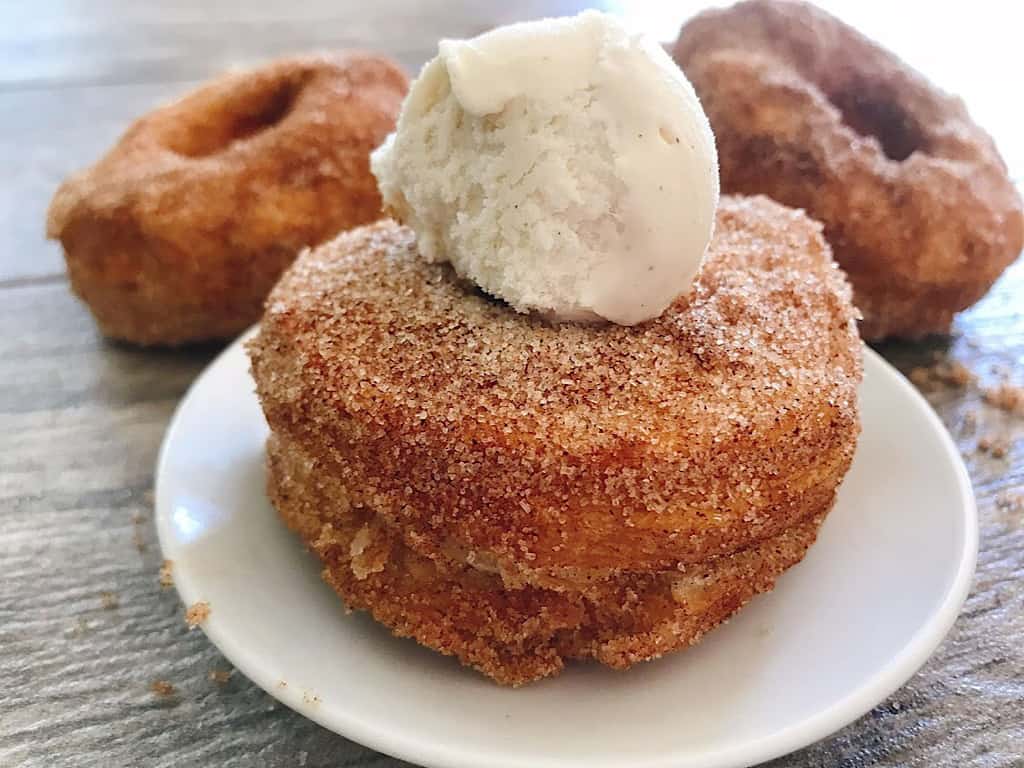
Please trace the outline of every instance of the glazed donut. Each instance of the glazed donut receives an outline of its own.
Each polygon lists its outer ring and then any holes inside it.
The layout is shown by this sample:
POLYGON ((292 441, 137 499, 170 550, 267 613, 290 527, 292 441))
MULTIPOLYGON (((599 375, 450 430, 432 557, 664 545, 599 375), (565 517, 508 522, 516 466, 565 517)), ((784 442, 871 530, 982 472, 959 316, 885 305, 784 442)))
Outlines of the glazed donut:
POLYGON ((752 0, 725 9, 704 12, 682 27, 673 55, 696 88, 716 134, 723 191, 741 194, 766 194, 790 206, 802 208, 825 224, 825 234, 854 288, 855 302, 863 314, 862 335, 870 341, 892 336, 913 338, 949 332, 954 314, 978 300, 1021 251, 1024 234, 1021 200, 990 137, 971 120, 961 101, 940 91, 894 56, 825 12, 805 3, 752 0))
POLYGON ((736 553, 826 512, 850 463, 859 429, 856 400, 861 355, 849 289, 814 221, 765 198, 726 199, 720 205, 715 232, 697 285, 657 319, 637 326, 552 325, 537 317, 523 316, 458 282, 448 266, 428 263, 417 254, 413 232, 388 220, 354 230, 300 257, 270 294, 259 334, 249 345, 257 390, 271 430, 317 460, 353 500, 402 532, 409 547, 423 556, 461 559, 500 575, 507 586, 575 587, 625 572, 673 569, 736 553))
POLYGON ((99 163, 63 182, 48 209, 47 234, 63 244, 72 289, 88 304, 105 336, 146 345, 172 345, 233 336, 258 319, 267 292, 300 250, 381 215, 380 199, 367 157, 393 127, 407 87, 407 77, 390 60, 368 53, 282 59, 257 70, 226 75, 197 91, 136 121, 99 163))

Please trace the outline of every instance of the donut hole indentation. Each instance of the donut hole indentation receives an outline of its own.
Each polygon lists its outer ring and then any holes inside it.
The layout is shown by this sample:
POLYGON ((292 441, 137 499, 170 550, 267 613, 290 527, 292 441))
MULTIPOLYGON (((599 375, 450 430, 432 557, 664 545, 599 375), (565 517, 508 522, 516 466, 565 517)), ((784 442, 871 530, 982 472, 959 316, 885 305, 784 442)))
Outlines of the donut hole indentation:
POLYGON ((872 94, 868 88, 858 86, 830 95, 829 100, 841 112, 843 123, 860 135, 875 138, 886 156, 893 161, 901 162, 917 151, 925 151, 925 140, 918 123, 894 100, 872 94))
POLYGON ((283 80, 273 88, 253 98, 241 107, 226 108, 218 120, 216 116, 168 143, 171 150, 186 157, 197 158, 213 155, 228 149, 234 143, 254 136, 275 126, 285 118, 293 107, 301 89, 301 84, 283 80))

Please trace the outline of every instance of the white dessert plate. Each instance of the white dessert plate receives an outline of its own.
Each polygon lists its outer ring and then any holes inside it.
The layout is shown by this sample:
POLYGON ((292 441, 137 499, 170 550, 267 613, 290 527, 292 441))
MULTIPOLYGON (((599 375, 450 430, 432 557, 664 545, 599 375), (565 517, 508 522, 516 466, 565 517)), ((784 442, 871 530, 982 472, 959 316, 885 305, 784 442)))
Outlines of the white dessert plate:
POLYGON ((781 578, 774 592, 760 597, 694 648, 618 673, 593 664, 572 665, 560 676, 515 690, 500 687, 454 661, 391 635, 363 614, 346 615, 338 598, 320 579, 318 563, 277 519, 264 491, 264 440, 267 434, 240 338, 208 367, 182 401, 167 433, 157 467, 156 514, 161 545, 184 604, 207 600, 212 610, 202 629, 233 664, 272 696, 329 729, 375 749, 426 766, 470 768, 724 767, 752 765, 810 744, 859 717, 905 682, 929 656, 950 628, 968 591, 976 557, 977 522, 970 482, 953 443, 928 405, 896 370, 867 348, 861 399, 863 431, 854 462, 835 507, 805 560, 781 578))

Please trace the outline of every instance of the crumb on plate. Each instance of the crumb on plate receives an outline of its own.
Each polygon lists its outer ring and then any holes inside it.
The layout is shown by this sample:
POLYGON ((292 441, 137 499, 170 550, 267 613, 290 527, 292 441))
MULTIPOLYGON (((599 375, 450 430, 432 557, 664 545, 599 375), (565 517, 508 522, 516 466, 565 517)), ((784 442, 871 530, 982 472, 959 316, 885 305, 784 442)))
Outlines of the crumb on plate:
POLYGON ((189 629, 193 629, 205 621, 209 616, 211 612, 211 608, 209 603, 205 601, 196 601, 187 608, 185 616, 189 629))

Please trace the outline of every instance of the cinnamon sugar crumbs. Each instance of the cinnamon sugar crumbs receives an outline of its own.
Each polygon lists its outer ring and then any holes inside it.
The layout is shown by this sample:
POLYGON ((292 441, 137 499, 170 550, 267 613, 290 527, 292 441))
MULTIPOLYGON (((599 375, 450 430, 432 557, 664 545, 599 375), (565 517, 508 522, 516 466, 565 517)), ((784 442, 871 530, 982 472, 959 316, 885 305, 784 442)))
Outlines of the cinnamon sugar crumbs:
POLYGON ((205 601, 197 601, 188 607, 185 614, 185 618, 188 625, 189 629, 193 629, 206 621, 212 611, 209 603, 205 601))
POLYGON ((944 366, 938 375, 944 382, 958 388, 966 387, 976 379, 976 375, 961 363, 955 361, 944 366))
POLYGON ((995 387, 983 390, 983 396, 986 402, 995 407, 1008 412, 1017 414, 1024 415, 1024 387, 1012 385, 1005 382, 995 387))
POLYGON ((137 551, 141 553, 147 551, 147 546, 143 534, 143 517, 135 512, 132 516, 133 531, 132 536, 132 541, 137 551))
POLYGON ((932 376, 930 367, 919 366, 914 368, 910 371, 909 378, 912 383, 919 388, 923 388, 929 386, 932 382, 932 376))
POLYGON ((1009 443, 1006 437, 998 436, 983 436, 978 443, 978 450, 983 453, 986 453, 994 458, 1002 458, 1006 456, 1009 450, 1009 443))
POLYGON ((957 388, 964 388, 976 381, 977 377, 969 368, 957 361, 940 359, 941 352, 932 357, 935 361, 932 365, 917 367, 911 370, 909 377, 912 382, 921 389, 937 384, 957 388))
POLYGON ((159 582, 162 588, 173 586, 173 561, 168 559, 163 560, 163 561, 159 571, 159 582))
POLYGON ((174 695, 176 691, 176 689, 174 685, 168 681, 159 679, 152 682, 151 687, 152 692, 158 696, 163 697, 168 697, 174 695))
POLYGON ((228 683, 233 673, 233 670, 228 670, 214 669, 209 671, 208 676, 209 680, 223 686, 228 683))

